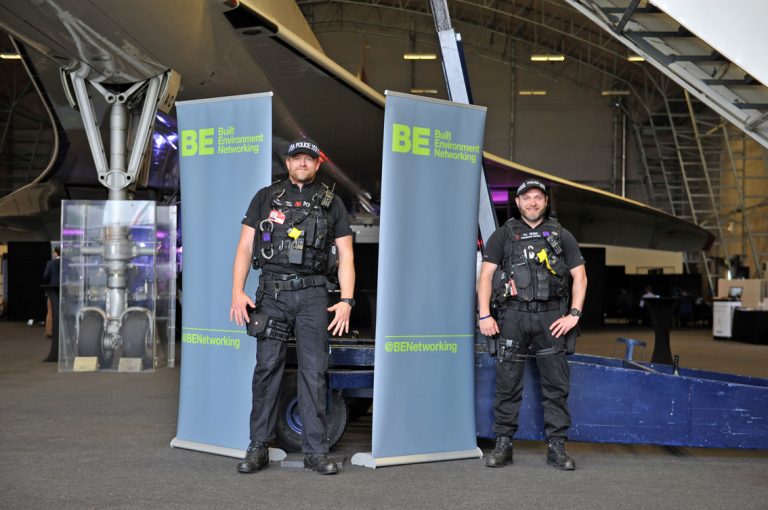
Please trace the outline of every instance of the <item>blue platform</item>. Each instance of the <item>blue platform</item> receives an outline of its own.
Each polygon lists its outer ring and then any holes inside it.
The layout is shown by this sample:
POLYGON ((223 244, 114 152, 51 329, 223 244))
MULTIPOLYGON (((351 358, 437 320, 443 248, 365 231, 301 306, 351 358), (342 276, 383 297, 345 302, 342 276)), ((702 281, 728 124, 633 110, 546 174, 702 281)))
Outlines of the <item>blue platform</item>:
MULTIPOLYGON (((650 444, 677 446, 723 448, 768 449, 768 379, 681 368, 675 376, 671 365, 646 363, 630 360, 576 354, 568 357, 571 369, 571 390, 568 400, 573 422, 568 434, 571 440, 602 443, 650 444)), ((371 340, 343 340, 334 342, 331 354, 330 387, 342 391, 346 397, 372 397, 374 354, 371 340)), ((476 337, 475 368, 476 422, 478 437, 493 438, 493 404, 495 389, 495 359, 488 356, 484 336, 476 337)), ((534 359, 528 359, 524 382, 525 388, 517 437, 523 439, 543 439, 543 415, 540 403, 539 375, 534 359)))
MULTIPOLYGON (((673 375, 671 366, 584 355, 569 356, 571 371, 571 391, 568 400, 573 422, 568 434, 570 440, 607 443, 650 444, 699 447, 768 449, 768 379, 764 379, 690 369, 679 369, 679 375, 673 375)), ((478 436, 493 437, 493 400, 495 388, 495 359, 480 351, 476 355, 476 413, 478 436)), ((543 417, 540 401, 541 395, 538 383, 538 370, 533 359, 528 359, 526 368, 524 397, 520 417, 520 428, 516 437, 524 439, 543 439, 543 417)))

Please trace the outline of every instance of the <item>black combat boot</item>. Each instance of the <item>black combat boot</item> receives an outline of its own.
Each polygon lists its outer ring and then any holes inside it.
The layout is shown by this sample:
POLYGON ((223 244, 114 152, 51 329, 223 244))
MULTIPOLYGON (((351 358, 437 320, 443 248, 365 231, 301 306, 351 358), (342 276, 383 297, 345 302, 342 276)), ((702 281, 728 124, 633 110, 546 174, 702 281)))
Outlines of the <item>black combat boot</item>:
POLYGON ((513 447, 512 438, 507 436, 499 436, 497 439, 495 448, 488 456, 486 460, 486 467, 502 467, 513 462, 513 447))
POLYGON ((575 470, 575 462, 567 455, 565 445, 565 438, 550 438, 547 443, 548 448, 547 455, 547 464, 551 465, 558 469, 565 470, 575 470))
POLYGON ((269 450, 267 442, 261 442, 251 441, 245 455, 244 460, 237 465, 238 472, 248 474, 256 472, 268 466, 269 462, 269 450))
POLYGON ((306 453, 304 459, 304 468, 311 469, 323 475, 339 473, 337 464, 331 461, 325 453, 314 454, 306 453))

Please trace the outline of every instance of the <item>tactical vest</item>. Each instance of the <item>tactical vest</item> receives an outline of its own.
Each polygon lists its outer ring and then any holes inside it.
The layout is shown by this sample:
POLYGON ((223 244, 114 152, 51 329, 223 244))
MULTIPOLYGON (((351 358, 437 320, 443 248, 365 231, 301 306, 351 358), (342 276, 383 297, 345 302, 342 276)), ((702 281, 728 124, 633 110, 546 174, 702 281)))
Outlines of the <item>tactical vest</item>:
POLYGON ((570 272, 565 262, 561 240, 562 227, 556 220, 548 219, 536 230, 532 231, 519 220, 511 219, 502 227, 508 230, 508 241, 504 244, 502 261, 494 274, 493 289, 493 300, 500 304, 511 298, 509 280, 513 280, 518 294, 513 298, 525 302, 538 301, 567 300, 569 296, 569 280, 570 272))
POLYGON ((254 241, 252 265, 255 269, 268 263, 289 267, 303 268, 322 275, 328 266, 329 251, 333 243, 329 229, 328 210, 334 198, 334 192, 326 185, 321 183, 320 189, 308 200, 293 200, 286 197, 286 189, 289 184, 283 181, 279 181, 268 188, 271 198, 262 212, 262 219, 257 227, 254 241))

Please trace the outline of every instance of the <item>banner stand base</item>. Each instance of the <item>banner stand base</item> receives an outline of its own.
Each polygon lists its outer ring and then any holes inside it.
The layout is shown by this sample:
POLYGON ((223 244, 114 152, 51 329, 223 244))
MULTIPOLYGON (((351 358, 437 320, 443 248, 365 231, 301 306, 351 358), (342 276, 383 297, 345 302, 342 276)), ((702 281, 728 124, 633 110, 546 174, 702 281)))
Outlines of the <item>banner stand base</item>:
MULTIPOLYGON (((240 459, 243 459, 245 455, 245 450, 218 446, 175 438, 170 443, 171 448, 178 448, 192 450, 240 459)), ((282 461, 287 456, 286 452, 278 448, 269 448, 269 458, 270 462, 282 461)))
POLYGON ((474 458, 482 458, 483 454, 481 448, 476 448, 469 450, 442 452, 386 457, 374 458, 371 452, 365 453, 356 453, 351 460, 351 465, 373 468, 407 464, 467 459, 474 458))

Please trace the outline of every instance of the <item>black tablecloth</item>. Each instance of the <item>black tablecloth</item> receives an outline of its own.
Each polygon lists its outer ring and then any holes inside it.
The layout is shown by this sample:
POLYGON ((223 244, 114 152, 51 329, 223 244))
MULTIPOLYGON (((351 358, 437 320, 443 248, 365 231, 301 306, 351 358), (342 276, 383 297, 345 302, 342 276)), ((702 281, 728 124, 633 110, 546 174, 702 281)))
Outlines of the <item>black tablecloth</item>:
POLYGON ((733 318, 731 339, 737 341, 759 344, 768 344, 768 311, 756 310, 747 310, 735 309, 733 318))
POLYGON ((676 298, 662 297, 644 298, 645 303, 648 307, 654 325, 655 335, 654 349, 651 359, 652 363, 656 363, 673 364, 673 359, 670 344, 670 331, 672 323, 674 307, 677 300, 676 298))

